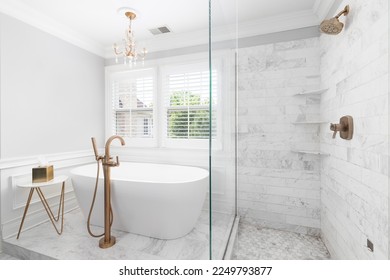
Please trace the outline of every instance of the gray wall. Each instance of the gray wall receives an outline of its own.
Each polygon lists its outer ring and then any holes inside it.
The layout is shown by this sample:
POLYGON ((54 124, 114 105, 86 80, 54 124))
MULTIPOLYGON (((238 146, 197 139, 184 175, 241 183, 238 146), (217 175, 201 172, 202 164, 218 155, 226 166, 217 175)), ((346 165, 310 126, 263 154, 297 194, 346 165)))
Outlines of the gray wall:
POLYGON ((89 137, 94 136, 102 140, 104 135, 104 59, 81 49, 13 18, 0 14, 1 110, 1 159, 55 153, 69 152, 91 148, 89 137))
MULTIPOLYGON (((77 152, 81 150, 91 149, 89 137, 96 136, 101 142, 104 137, 104 59, 79 48, 11 17, 0 13, 0 120, 1 222, 0 240, 6 228, 16 229, 22 214, 22 208, 14 208, 16 198, 25 200, 19 189, 10 185, 11 177, 15 174, 25 174, 31 176, 31 161, 28 166, 23 160, 30 156, 77 152), (7 159, 12 159, 12 164, 7 166, 7 159)), ((77 159, 66 157, 54 162, 57 174, 67 174, 69 167, 87 162, 92 157, 87 157, 78 155, 77 159)), ((32 208, 27 219, 31 226, 42 221, 42 207, 37 201, 33 201, 32 208)), ((76 203, 72 193, 67 193, 67 207, 73 207, 76 203)), ((52 199, 57 199, 54 194, 52 199)))

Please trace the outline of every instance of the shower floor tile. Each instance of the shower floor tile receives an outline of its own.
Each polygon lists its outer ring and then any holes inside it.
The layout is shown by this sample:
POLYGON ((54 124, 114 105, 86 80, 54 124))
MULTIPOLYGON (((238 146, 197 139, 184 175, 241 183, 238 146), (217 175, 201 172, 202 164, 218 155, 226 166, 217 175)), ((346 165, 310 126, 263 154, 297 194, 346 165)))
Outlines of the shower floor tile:
POLYGON ((240 223, 238 229, 238 234, 235 246, 233 252, 232 259, 243 260, 319 260, 330 259, 330 255, 322 240, 318 237, 311 236, 297 233, 278 230, 263 227, 258 225, 246 223, 240 223))
MULTIPOLYGON (((21 233, 19 240, 13 237, 4 240, 3 245, 3 251, 8 254, 15 256, 21 259, 60 259, 64 260, 81 259, 99 260, 100 259, 126 260, 131 259, 140 260, 163 259, 209 259, 209 225, 208 212, 203 211, 194 230, 185 236, 181 238, 173 240, 162 240, 129 233, 120 231, 112 230, 112 235, 116 237, 116 243, 113 247, 103 250, 98 247, 99 238, 91 238, 87 232, 86 223, 80 210, 75 210, 65 214, 64 231, 62 235, 57 235, 49 221, 32 228, 21 233)), ((213 239, 214 244, 213 249, 213 255, 222 258, 227 241, 233 219, 231 215, 215 213, 213 216, 213 239)), ((102 228, 92 226, 92 232, 102 232, 102 228)))

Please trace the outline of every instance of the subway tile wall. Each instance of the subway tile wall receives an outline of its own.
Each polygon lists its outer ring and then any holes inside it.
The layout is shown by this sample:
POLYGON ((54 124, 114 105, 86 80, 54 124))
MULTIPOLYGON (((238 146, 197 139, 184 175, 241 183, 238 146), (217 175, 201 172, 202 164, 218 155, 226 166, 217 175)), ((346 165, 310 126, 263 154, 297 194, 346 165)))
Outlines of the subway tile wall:
POLYGON ((342 259, 388 259, 388 164, 389 160, 388 115, 388 31, 388 0, 349 0, 342 2, 338 10, 342 10, 349 3, 351 11, 348 17, 339 19, 346 22, 345 29, 338 36, 320 35, 321 55, 321 75, 323 86, 330 88, 321 97, 321 119, 327 122, 337 122, 342 115, 351 115, 354 119, 354 135, 352 140, 346 141, 337 136, 334 140, 327 124, 321 126, 320 134, 321 150, 332 155, 322 158, 321 169, 321 235, 333 258, 342 259), (375 244, 373 253, 366 248, 368 238, 375 244))
POLYGON ((242 223, 254 223, 273 228, 314 235, 320 235, 320 155, 304 153, 296 151, 319 151, 320 124, 315 122, 320 121, 320 96, 315 94, 303 95, 299 94, 320 88, 320 54, 319 37, 264 45, 239 49, 239 112, 238 177, 239 184, 238 199, 239 212, 242 223))

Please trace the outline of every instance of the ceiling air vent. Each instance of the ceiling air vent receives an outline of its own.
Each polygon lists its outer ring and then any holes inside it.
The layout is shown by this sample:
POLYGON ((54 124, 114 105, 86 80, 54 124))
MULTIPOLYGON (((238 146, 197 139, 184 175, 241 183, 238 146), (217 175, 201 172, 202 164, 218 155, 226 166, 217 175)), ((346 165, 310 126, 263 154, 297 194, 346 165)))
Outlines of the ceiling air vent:
POLYGON ((167 26, 160 26, 162 27, 158 27, 153 29, 149 29, 150 32, 154 35, 158 35, 168 33, 172 32, 171 31, 167 26))

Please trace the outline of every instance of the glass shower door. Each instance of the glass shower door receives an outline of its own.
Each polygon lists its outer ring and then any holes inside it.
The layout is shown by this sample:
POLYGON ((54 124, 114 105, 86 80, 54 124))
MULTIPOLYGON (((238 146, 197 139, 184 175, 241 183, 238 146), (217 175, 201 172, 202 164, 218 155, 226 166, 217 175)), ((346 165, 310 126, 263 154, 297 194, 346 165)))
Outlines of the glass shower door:
POLYGON ((236 145, 237 125, 236 111, 236 51, 237 47, 236 12, 236 0, 210 0, 209 48, 210 78, 210 136, 209 159, 210 181, 209 197, 210 221, 210 259, 223 259, 228 250, 228 244, 237 212, 236 195, 237 178, 236 173, 236 145))

